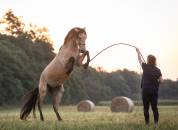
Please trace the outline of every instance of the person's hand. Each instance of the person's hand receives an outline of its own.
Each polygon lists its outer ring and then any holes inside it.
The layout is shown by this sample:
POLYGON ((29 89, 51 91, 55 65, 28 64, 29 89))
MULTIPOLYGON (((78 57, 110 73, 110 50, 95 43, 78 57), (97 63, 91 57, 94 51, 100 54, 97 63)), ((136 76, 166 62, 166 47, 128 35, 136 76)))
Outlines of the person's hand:
POLYGON ((136 48, 137 53, 141 53, 140 52, 139 48, 136 48))

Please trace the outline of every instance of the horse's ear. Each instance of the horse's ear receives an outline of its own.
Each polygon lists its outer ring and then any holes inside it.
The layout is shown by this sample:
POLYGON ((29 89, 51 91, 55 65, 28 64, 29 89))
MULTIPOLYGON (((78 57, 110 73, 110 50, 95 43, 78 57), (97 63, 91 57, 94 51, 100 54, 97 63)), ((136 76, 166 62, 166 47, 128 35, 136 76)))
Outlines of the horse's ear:
POLYGON ((77 32, 81 31, 77 28, 73 29, 77 32))
POLYGON ((84 27, 83 30, 86 31, 86 27, 84 27))

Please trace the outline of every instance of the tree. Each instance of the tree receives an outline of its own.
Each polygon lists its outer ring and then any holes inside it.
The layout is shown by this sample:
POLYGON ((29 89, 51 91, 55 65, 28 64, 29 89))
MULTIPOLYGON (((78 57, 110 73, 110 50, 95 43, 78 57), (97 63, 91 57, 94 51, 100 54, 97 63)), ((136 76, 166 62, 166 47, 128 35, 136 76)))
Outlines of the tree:
POLYGON ((3 28, 0 33, 3 34, 10 35, 16 37, 18 37, 27 38, 33 41, 38 42, 43 42, 52 44, 53 42, 51 38, 50 39, 49 30, 45 27, 40 27, 31 23, 28 25, 24 25, 26 24, 22 22, 22 17, 17 17, 19 16, 14 15, 13 11, 11 9, 7 11, 0 21, 0 25, 1 24, 3 28))
POLYGON ((14 15, 12 11, 13 10, 9 10, 9 12, 8 10, 0 21, 0 24, 4 24, 5 28, 5 30, 6 31, 2 32, 8 35, 11 35, 16 37, 22 34, 23 34, 24 27, 25 25, 21 20, 21 18, 14 15))
POLYGON ((34 25, 30 23, 29 26, 29 30, 26 30, 25 32, 28 38, 32 39, 32 40, 37 42, 38 41, 49 43, 51 43, 52 45, 53 42, 50 37, 49 32, 49 30, 45 27, 40 27, 36 25, 34 25))
POLYGON ((9 10, 3 17, 1 21, 1 25, 6 25, 4 31, 0 33, 0 104, 12 104, 20 103, 20 101, 23 95, 28 91, 35 87, 38 87, 38 82, 40 75, 42 71, 49 62, 53 59, 55 55, 53 51, 54 50, 52 44, 48 39, 51 37, 48 35, 48 30, 46 29, 38 29, 42 27, 40 27, 36 26, 37 31, 34 31, 35 38, 30 37, 30 34, 26 33, 31 31, 31 28, 27 28, 30 30, 25 30, 25 24, 20 21, 19 17, 15 16, 11 10, 9 10))

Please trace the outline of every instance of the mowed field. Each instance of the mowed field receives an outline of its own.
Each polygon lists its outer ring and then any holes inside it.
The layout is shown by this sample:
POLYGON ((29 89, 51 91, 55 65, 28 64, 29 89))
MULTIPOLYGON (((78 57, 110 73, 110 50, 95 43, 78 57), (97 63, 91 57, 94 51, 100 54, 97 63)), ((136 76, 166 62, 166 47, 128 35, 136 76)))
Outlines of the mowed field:
MULTIPOLYGON (((62 122, 58 122, 52 108, 52 106, 44 106, 43 109, 43 113, 45 118, 45 122, 41 122, 39 118, 39 113, 37 119, 35 119, 31 116, 29 117, 27 121, 21 121, 19 118, 19 113, 20 109, 18 107, 14 108, 7 107, 5 108, 0 108, 0 130, 152 130, 154 129, 152 112, 151 115, 151 121, 150 125, 146 126, 144 125, 144 121, 142 109, 142 106, 136 107, 135 106, 134 112, 130 113, 113 113, 111 112, 109 107, 103 106, 97 106, 94 112, 89 112, 85 113, 81 112, 78 112, 76 106, 61 106, 60 109, 60 113, 63 119, 63 121, 62 122)), ((157 130, 178 130, 178 106, 159 106, 160 116, 160 121, 157 130)))

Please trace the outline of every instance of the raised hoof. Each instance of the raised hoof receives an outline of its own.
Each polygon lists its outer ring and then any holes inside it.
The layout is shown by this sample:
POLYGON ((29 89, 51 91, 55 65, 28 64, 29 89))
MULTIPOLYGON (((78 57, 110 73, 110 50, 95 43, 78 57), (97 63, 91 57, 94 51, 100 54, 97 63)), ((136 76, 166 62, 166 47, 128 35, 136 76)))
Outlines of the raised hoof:
POLYGON ((87 63, 86 63, 83 65, 84 69, 87 69, 89 64, 87 63))

